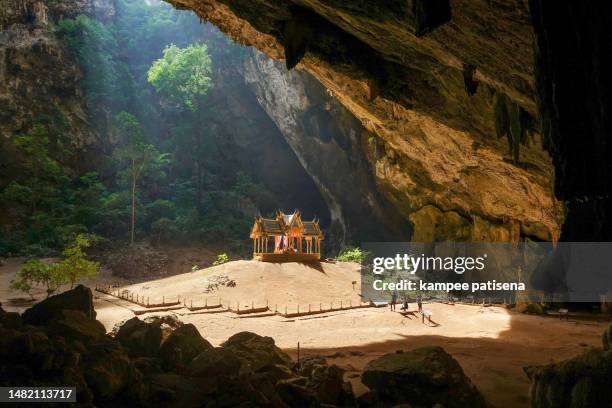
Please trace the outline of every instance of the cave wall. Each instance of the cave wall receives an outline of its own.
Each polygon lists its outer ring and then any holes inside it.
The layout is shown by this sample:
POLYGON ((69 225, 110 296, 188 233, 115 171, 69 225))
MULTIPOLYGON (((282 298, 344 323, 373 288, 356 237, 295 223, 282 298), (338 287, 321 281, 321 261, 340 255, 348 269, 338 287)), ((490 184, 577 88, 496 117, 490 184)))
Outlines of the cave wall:
POLYGON ((331 0, 257 0, 248 4, 235 0, 168 0, 175 6, 194 9, 202 18, 211 22, 236 41, 256 47, 273 58, 285 61, 286 65, 310 72, 359 120, 370 135, 366 154, 379 191, 414 228, 414 239, 511 240, 525 239, 553 240, 558 238, 564 217, 564 208, 553 195, 553 163, 540 142, 541 138, 537 127, 529 131, 534 141, 521 147, 519 163, 512 163, 507 140, 498 138, 495 111, 496 102, 502 98, 537 122, 534 72, 533 33, 529 19, 528 5, 521 1, 450 1, 451 21, 435 27, 423 26, 413 2, 342 2, 331 0))
POLYGON ((530 0, 536 38, 536 75, 540 108, 548 142, 556 171, 555 184, 555 194, 568 204, 568 216, 560 238, 565 241, 610 241, 612 237, 612 222, 611 218, 612 202, 612 179, 611 175, 612 153, 610 142, 612 131, 612 55, 609 42, 612 32, 610 21, 612 6, 609 2, 564 2, 564 7, 558 7, 555 3, 538 0, 530 0))
POLYGON ((207 102, 214 107, 217 114, 208 124, 208 131, 215 135, 219 151, 214 161, 207 170, 230 183, 234 181, 238 172, 243 172, 275 195, 258 207, 243 208, 248 215, 269 215, 280 208, 288 212, 301 208, 304 218, 318 217, 325 228, 330 224, 329 210, 319 189, 309 173, 304 168, 281 131, 265 109, 261 105, 257 97, 245 80, 245 75, 241 65, 241 57, 226 61, 219 61, 213 72, 213 86, 207 97, 207 102))
MULTIPOLYGON (((76 145, 90 143, 96 138, 88 127, 79 82, 81 75, 78 65, 70 56, 66 49, 55 36, 49 24, 51 16, 58 11, 55 7, 60 2, 47 2, 31 0, 5 0, 0 11, 0 107, 0 142, 18 132, 28 130, 36 116, 44 113, 54 115, 60 113, 67 123, 76 145)), ((62 4, 62 13, 71 16, 78 14, 83 10, 71 2, 62 4)), ((94 6, 89 3, 92 11, 94 6)))
MULTIPOLYGON (((363 240, 401 240, 410 237, 410 226, 377 190, 370 165, 365 156, 365 149, 371 135, 354 116, 341 104, 313 77, 305 71, 292 71, 288 73, 280 62, 271 59, 256 50, 251 50, 251 56, 245 60, 244 69, 245 80, 256 96, 259 103, 278 127, 306 171, 314 181, 325 200, 331 217, 327 240, 332 242, 331 247, 336 250, 347 244, 358 243, 363 240)), ((278 172, 285 171, 279 167, 278 172)))

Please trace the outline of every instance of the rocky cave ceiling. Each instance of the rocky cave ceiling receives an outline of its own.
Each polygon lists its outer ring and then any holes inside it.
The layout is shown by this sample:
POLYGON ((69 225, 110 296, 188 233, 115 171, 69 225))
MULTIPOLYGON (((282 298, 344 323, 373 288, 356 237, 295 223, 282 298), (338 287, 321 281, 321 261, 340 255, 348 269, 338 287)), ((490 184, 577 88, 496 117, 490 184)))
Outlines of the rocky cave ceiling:
POLYGON ((397 210, 413 224, 413 240, 462 240, 515 241, 525 237, 541 240, 558 239, 565 212, 553 193, 553 165, 544 148, 538 128, 524 123, 538 123, 535 93, 533 32, 527 2, 515 0, 402 1, 274 0, 167 0, 177 7, 194 10, 201 18, 214 24, 235 41, 257 48, 274 59, 285 60, 286 66, 312 73, 364 125, 363 158, 369 162, 378 189, 397 210), (500 128, 499 111, 501 101, 511 126, 516 125, 525 139, 517 162, 512 160, 511 145, 500 128))

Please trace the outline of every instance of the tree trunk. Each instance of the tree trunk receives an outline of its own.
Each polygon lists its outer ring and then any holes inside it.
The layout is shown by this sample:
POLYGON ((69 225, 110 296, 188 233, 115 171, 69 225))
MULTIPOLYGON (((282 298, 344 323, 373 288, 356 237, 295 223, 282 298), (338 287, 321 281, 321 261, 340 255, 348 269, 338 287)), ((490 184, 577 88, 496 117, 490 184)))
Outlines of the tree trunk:
POLYGON ((136 172, 134 160, 132 160, 132 197, 131 220, 131 245, 135 244, 134 243, 135 237, 135 201, 136 181, 136 175, 135 170, 136 172))
POLYGON ((196 166, 197 188, 197 198, 196 196, 198 214, 202 215, 201 214, 202 210, 202 179, 201 148, 201 136, 198 129, 196 136, 196 166))

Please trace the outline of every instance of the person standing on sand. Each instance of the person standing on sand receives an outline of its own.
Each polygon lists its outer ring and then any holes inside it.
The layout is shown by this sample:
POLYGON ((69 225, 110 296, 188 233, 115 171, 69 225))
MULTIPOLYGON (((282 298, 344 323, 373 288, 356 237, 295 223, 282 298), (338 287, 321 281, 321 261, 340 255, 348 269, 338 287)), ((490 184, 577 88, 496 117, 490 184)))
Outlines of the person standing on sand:
POLYGON ((395 291, 393 291, 391 297, 391 302, 390 307, 391 311, 395 311, 395 306, 397 298, 397 292, 395 291))
POLYGON ((422 309, 422 300, 421 295, 418 295, 417 298, 418 312, 422 314, 423 310, 422 309))

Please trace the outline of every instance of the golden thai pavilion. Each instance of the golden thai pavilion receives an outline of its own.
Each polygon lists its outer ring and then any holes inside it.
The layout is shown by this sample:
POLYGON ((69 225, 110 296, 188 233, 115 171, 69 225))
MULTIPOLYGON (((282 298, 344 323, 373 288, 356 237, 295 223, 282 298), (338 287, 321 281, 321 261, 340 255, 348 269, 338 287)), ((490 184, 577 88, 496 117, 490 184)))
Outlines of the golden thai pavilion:
POLYGON ((319 261, 321 257, 321 242, 324 238, 318 220, 308 221, 303 221, 299 211, 295 210, 293 214, 285 214, 278 209, 275 218, 271 219, 256 217, 250 236, 253 241, 253 259, 270 262, 296 262, 319 261))

